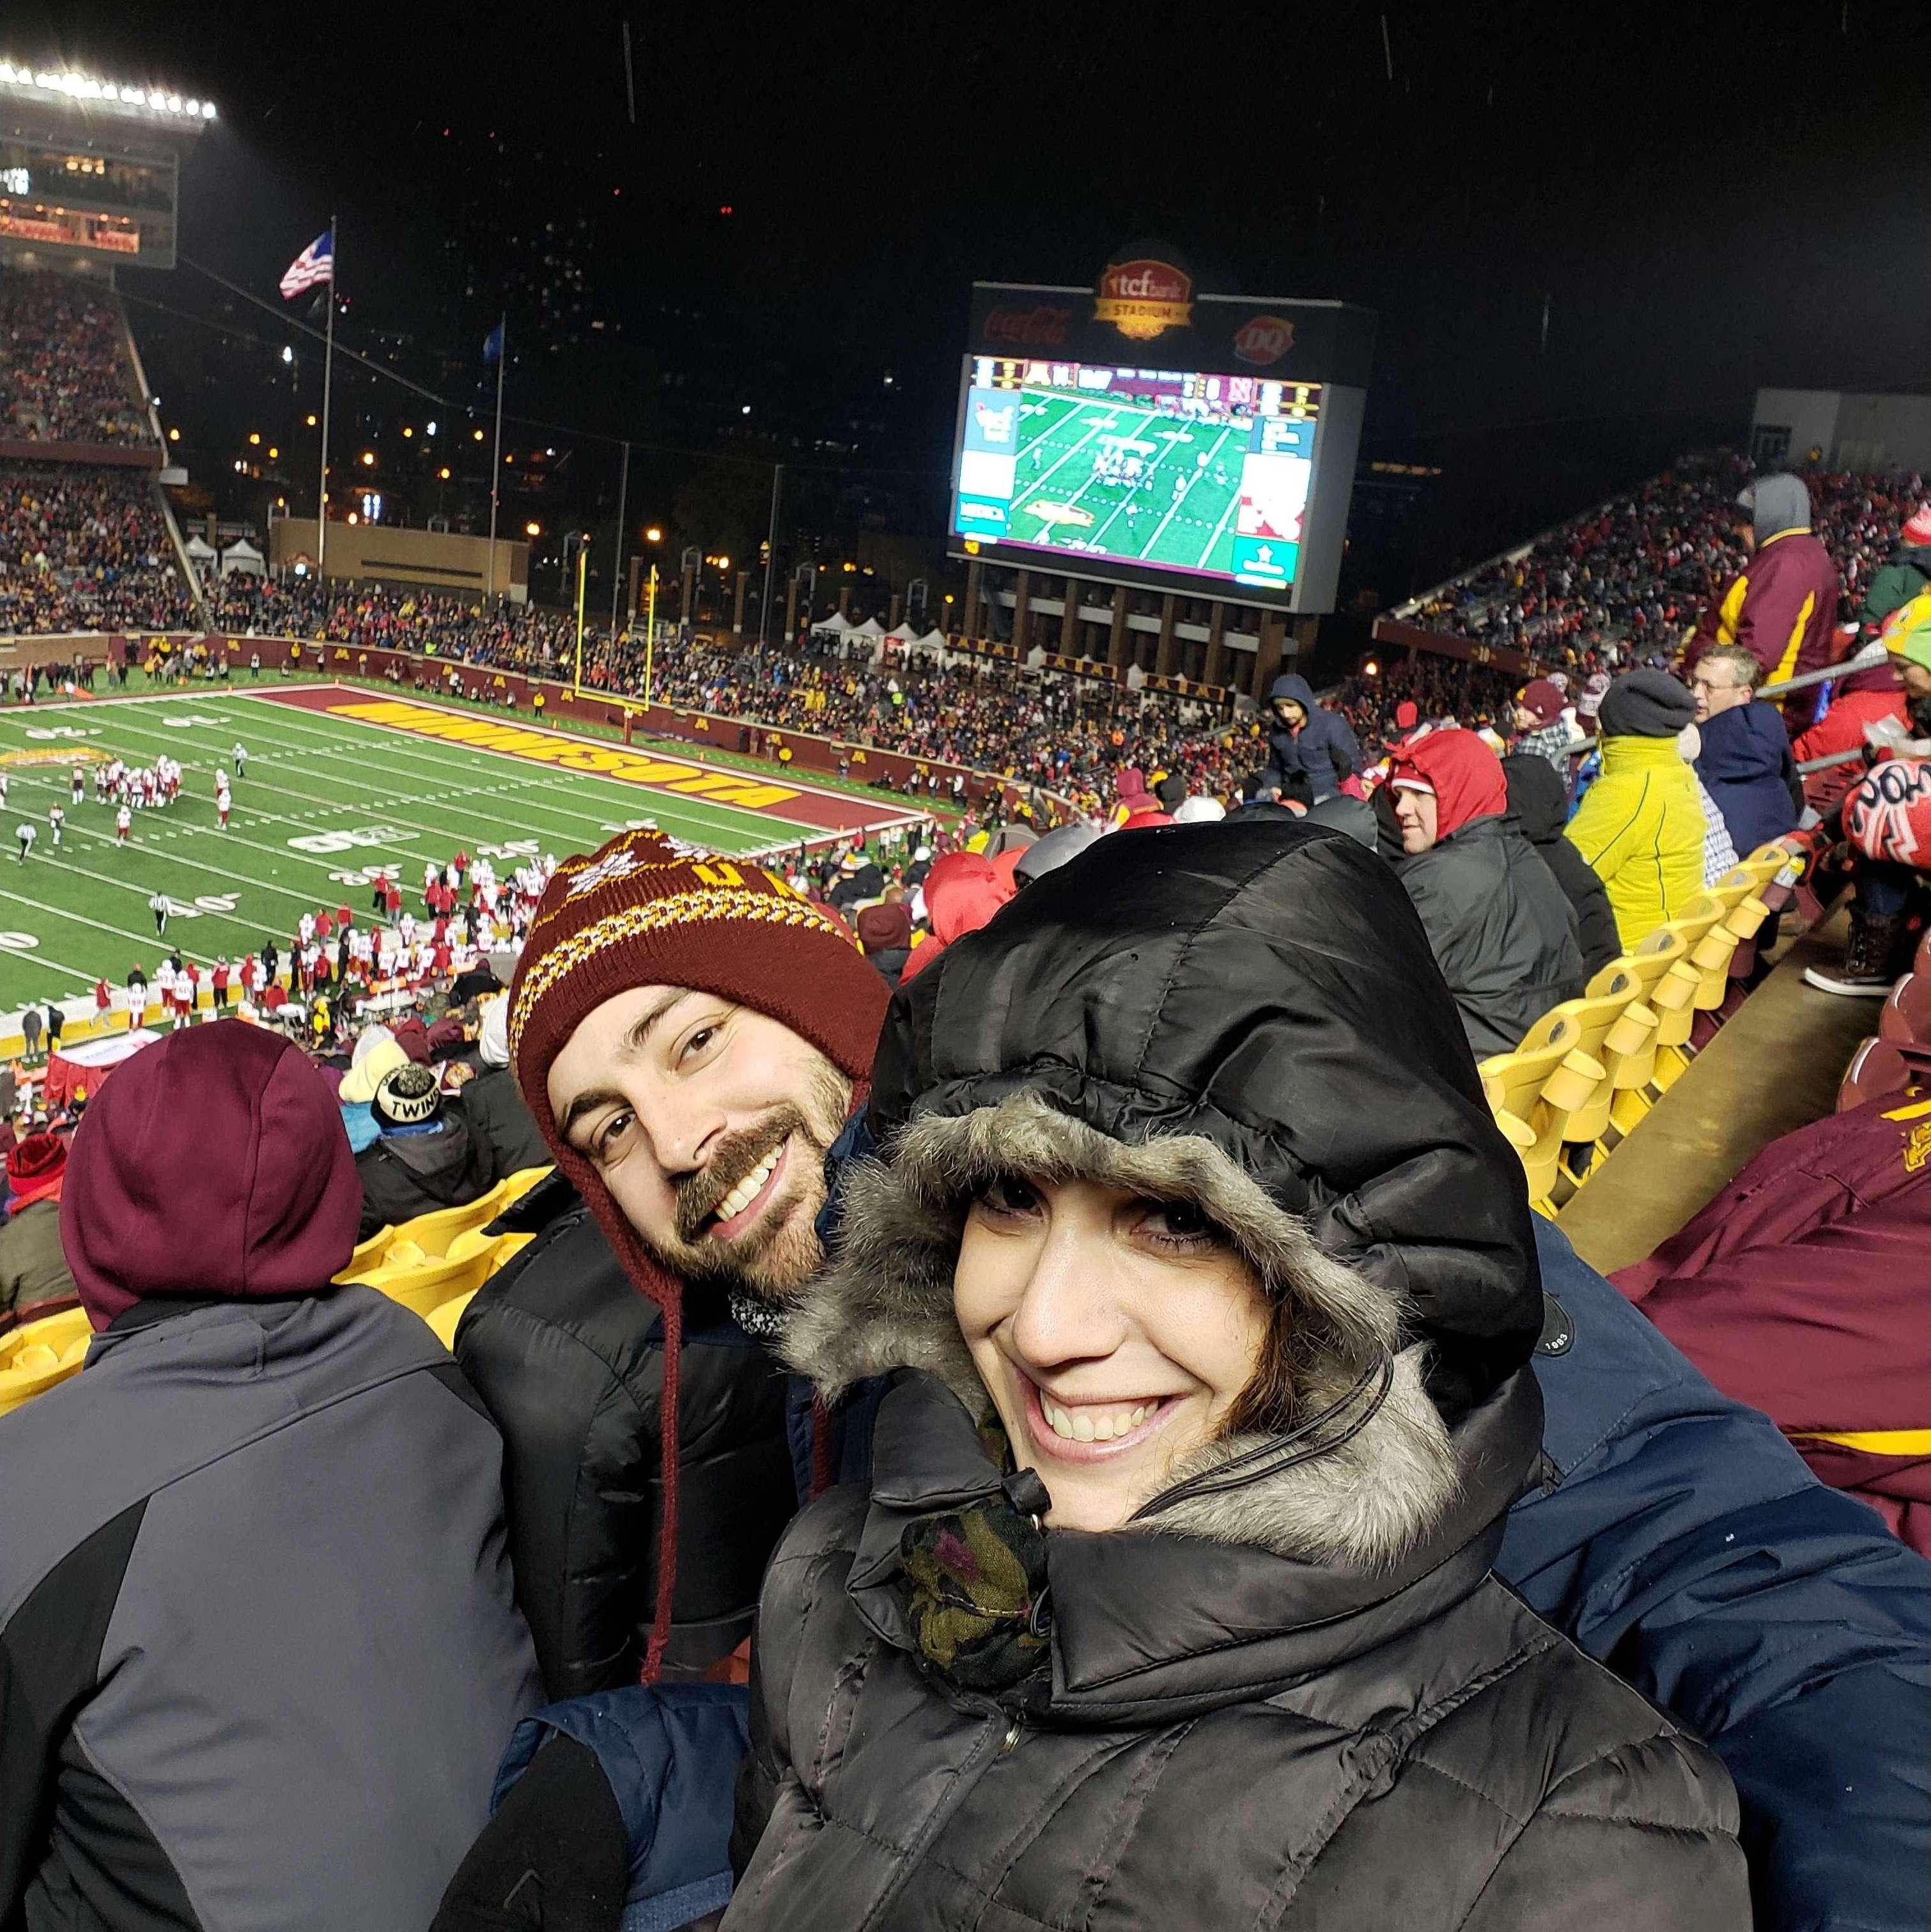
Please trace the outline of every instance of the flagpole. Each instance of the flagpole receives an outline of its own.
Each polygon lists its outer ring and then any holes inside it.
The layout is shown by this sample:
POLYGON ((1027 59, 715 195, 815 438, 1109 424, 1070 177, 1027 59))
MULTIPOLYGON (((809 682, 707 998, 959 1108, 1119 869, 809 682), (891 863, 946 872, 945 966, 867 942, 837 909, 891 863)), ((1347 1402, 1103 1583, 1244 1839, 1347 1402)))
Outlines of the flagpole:
POLYGON ((320 429, 321 449, 318 502, 316 569, 318 581, 325 600, 326 502, 332 380, 333 330, 336 304, 336 217, 331 214, 329 232, 331 258, 325 350, 325 376, 320 429))
POLYGON ((646 714, 651 703, 654 664, 655 617, 658 577, 657 567, 653 562, 649 580, 647 598, 646 651, 643 698, 646 714))
POLYGON ((613 568, 610 622, 610 640, 613 647, 618 634, 619 602, 623 564, 624 530, 627 505, 628 472, 630 459, 630 443, 627 439, 623 443, 613 568))
POLYGON ((578 536, 579 577, 576 604, 575 694, 581 696, 585 618, 585 602, 587 585, 587 560, 590 540, 588 531, 578 536))
POLYGON ((502 462, 502 437, 504 377, 507 360, 506 311, 500 316, 498 332, 498 380, 496 388, 495 432, 491 490, 489 559, 490 595, 493 597, 498 595, 496 584, 496 551, 499 493, 502 462))

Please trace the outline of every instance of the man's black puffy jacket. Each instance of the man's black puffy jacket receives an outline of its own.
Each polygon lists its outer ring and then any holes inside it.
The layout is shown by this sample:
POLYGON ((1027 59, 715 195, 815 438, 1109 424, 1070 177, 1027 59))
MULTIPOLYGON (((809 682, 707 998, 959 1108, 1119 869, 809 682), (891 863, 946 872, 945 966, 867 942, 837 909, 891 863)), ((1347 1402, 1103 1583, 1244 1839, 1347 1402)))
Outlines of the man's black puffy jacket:
MULTIPOLYGON (((510 1552, 517 1600, 530 1626, 546 1688, 553 1700, 636 1682, 655 1608, 659 1510, 661 1327, 658 1310, 634 1290, 596 1223, 564 1180, 546 1181, 507 1217, 538 1238, 479 1292, 457 1328, 455 1354, 503 1433, 510 1552)), ((797 1503, 785 1432, 784 1373, 708 1292, 688 1288, 680 1370, 678 1564, 667 1677, 693 1675, 733 1650, 751 1632, 763 1568, 797 1503)))

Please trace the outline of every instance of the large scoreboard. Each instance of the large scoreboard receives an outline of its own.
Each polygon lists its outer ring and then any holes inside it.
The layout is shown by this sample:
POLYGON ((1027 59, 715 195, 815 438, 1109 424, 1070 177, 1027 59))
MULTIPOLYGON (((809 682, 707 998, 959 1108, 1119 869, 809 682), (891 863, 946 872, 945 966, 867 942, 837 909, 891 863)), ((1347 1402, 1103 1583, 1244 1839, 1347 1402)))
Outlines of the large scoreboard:
POLYGON ((176 263, 180 160, 214 111, 209 104, 142 89, 121 88, 66 74, 36 74, 0 61, 0 251, 14 258, 29 251, 61 258, 88 257, 146 268, 172 268, 176 263))
POLYGON ((976 284, 958 413, 949 533, 955 555, 1072 574, 1084 580, 1188 591, 1310 614, 1333 608, 1372 352, 1374 316, 1344 304, 1194 295, 1190 275, 1166 253, 1130 253, 1109 266, 1097 289, 976 284))

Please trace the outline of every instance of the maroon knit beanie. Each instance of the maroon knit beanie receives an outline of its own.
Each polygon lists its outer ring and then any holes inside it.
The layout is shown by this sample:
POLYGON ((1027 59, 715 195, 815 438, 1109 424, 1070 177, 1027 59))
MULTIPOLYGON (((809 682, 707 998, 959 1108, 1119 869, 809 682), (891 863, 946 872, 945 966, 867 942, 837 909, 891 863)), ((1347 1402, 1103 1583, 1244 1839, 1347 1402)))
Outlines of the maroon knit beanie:
POLYGON ((1536 717, 1538 726, 1548 727, 1559 719, 1566 700, 1562 689, 1547 678, 1537 678, 1529 682, 1518 692, 1516 702, 1536 717))
POLYGON ((676 1566, 678 1456, 677 1400, 683 1283, 648 1252, 592 1164, 559 1136, 548 1099, 547 1076, 553 1062, 583 1018, 610 998, 642 985, 678 986, 726 998, 778 1020, 829 1058, 863 1094, 890 992, 835 914, 803 899, 774 874, 748 862, 709 856, 649 830, 620 833, 592 855, 573 856, 559 868, 541 898, 511 986, 508 1043, 517 1084, 559 1167, 589 1205, 637 1288, 662 1311, 664 1348, 661 1445, 661 1513, 656 1610, 643 1675, 654 1681, 668 1639, 676 1566))

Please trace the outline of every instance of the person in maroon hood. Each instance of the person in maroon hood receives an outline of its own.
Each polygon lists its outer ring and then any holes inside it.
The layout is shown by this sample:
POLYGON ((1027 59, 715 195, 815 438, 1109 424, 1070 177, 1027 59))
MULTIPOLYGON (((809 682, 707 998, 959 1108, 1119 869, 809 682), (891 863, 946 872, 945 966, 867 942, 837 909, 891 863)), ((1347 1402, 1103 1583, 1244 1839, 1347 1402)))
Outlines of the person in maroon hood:
POLYGON ((64 1184, 60 1231, 79 1298, 95 1332, 83 1370, 0 1422, 0 1924, 114 1932, 271 1925, 292 1932, 427 1925, 448 1878, 486 1819, 497 1759, 538 1694, 529 1636, 513 1604, 504 1550, 500 1438, 445 1352, 420 1318, 366 1286, 333 1285, 352 1247, 361 1196, 336 1104, 301 1052, 268 1030, 238 1024, 181 1031, 132 1056, 103 1089, 76 1135, 64 1184))

